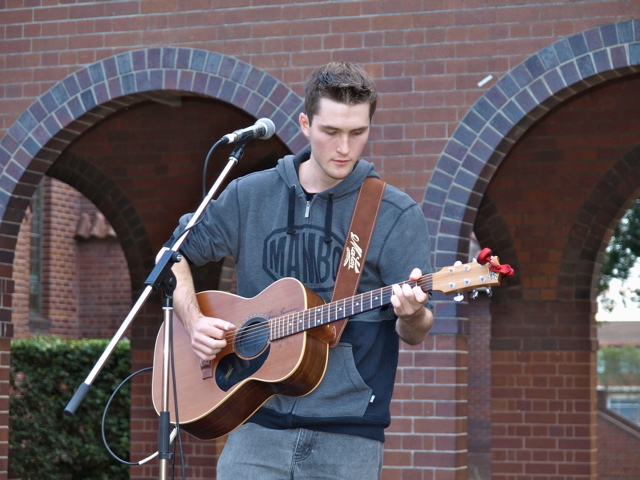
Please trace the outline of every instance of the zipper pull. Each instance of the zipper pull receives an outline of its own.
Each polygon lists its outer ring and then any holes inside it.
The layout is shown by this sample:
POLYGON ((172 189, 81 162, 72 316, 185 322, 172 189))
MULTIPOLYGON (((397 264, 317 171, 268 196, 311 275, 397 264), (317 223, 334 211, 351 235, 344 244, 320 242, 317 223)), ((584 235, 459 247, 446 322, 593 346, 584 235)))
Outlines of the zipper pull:
POLYGON ((311 201, 309 200, 307 200, 305 212, 305 218, 309 218, 310 208, 311 201))

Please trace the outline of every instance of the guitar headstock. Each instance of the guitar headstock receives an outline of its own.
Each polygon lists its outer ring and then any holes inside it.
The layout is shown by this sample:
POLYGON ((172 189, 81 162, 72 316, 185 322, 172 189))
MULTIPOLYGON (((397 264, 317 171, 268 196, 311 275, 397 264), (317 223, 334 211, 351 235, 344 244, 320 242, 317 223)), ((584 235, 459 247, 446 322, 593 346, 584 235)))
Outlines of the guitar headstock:
POLYGON ((485 288, 489 289, 495 286, 499 286, 502 278, 513 275, 514 271, 508 264, 500 265, 498 257, 492 255, 490 249, 483 249, 480 254, 477 261, 464 264, 460 262, 456 262, 453 266, 445 267, 432 275, 432 290, 436 291, 440 291, 446 294, 452 294, 480 288, 485 288))

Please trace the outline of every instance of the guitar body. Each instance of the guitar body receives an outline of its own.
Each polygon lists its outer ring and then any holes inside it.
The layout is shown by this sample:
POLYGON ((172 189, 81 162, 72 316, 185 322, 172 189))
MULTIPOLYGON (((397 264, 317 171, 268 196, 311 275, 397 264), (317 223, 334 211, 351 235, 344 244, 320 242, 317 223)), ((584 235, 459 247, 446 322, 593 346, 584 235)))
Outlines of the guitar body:
MULTIPOLYGON (((190 339, 178 318, 173 321, 173 346, 179 423, 182 429, 199 439, 210 440, 226 435, 243 423, 271 397, 277 394, 303 396, 314 390, 322 379, 327 366, 329 333, 326 326, 298 333, 273 341, 268 338, 267 320, 324 304, 322 299, 295 279, 285 278, 274 283, 254 298, 248 299, 224 292, 207 291, 197 294, 198 302, 204 315, 223 319, 236 325, 238 335, 207 365, 203 365, 191 348, 190 339)), ((154 407, 158 413, 162 410, 162 381, 164 338, 164 326, 156 339, 152 386, 152 395, 154 407)), ((169 379, 169 411, 172 424, 176 422, 173 385, 175 380, 169 379)))

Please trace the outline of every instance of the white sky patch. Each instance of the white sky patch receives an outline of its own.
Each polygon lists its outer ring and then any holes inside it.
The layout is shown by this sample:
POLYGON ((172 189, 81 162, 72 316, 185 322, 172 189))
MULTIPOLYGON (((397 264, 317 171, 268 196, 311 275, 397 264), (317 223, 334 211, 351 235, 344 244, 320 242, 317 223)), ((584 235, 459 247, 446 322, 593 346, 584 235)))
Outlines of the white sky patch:
POLYGON ((615 301, 615 306, 612 312, 606 312, 601 306, 598 301, 598 310, 596 317, 596 321, 640 321, 640 303, 630 301, 629 297, 634 296, 634 291, 640 288, 640 262, 637 262, 630 272, 629 279, 625 282, 615 278, 611 279, 608 296, 615 301), (625 294, 627 298, 623 302, 625 294))

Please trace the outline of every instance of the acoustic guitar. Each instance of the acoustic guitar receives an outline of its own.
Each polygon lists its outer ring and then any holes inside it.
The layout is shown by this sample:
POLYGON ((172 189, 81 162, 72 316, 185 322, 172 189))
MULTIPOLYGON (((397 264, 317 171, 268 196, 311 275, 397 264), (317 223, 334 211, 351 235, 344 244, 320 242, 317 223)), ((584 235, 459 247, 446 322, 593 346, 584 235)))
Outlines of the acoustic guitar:
MULTIPOLYGON (((201 361, 192 350, 189 337, 178 318, 171 322, 179 423, 181 428, 199 439, 210 440, 226 435, 243 423, 273 395, 302 396, 311 393, 322 380, 327 365, 329 345, 335 334, 330 323, 389 304, 393 287, 388 286, 341 300, 327 303, 296 279, 284 278, 272 284, 255 297, 248 299, 222 291, 207 291, 196 294, 202 313, 208 316, 221 318, 236 325, 237 329, 227 334, 227 346, 210 362, 201 361)), ((489 249, 485 249, 474 262, 446 267, 435 273, 422 276, 418 281, 407 281, 412 287, 418 285, 424 292, 439 291, 449 294, 500 285, 501 278, 514 273, 509 265, 500 265, 489 249)), ((154 354, 152 393, 154 407, 159 414, 162 403, 162 379, 164 336, 164 325, 157 336, 154 354)), ((169 381, 169 409, 171 422, 175 424, 174 381, 169 381)))

